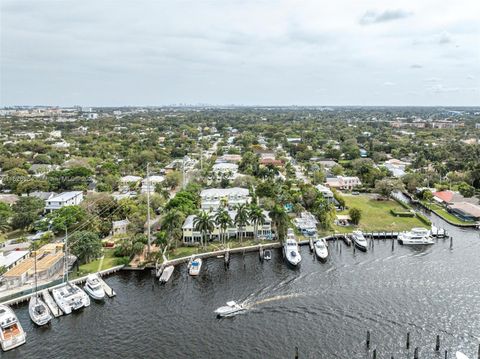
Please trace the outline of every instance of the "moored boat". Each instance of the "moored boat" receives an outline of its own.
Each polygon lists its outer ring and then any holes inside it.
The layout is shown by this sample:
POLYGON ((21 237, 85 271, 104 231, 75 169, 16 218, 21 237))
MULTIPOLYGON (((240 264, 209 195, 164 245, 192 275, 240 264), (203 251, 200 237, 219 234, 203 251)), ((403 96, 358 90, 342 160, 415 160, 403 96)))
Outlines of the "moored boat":
POLYGON ((162 273, 159 280, 161 283, 165 283, 169 281, 170 278, 174 271, 174 267, 175 266, 171 265, 166 267, 165 268, 162 273))
POLYGON ((352 239, 354 243, 355 246, 361 250, 366 251, 367 251, 368 245, 367 241, 364 236, 362 232, 360 230, 356 230, 352 232, 352 239))
POLYGON ((287 232, 287 237, 285 240, 284 246, 283 247, 285 258, 288 262, 290 264, 294 266, 298 266, 300 264, 301 260, 301 256, 299 250, 298 244, 295 237, 293 230, 293 229, 289 228, 287 232))
POLYGON ((196 258, 192 257, 189 262, 188 266, 189 270, 189 274, 192 276, 198 276, 200 272, 202 264, 202 259, 200 258, 196 258))
POLYGON ((328 248, 326 243, 324 239, 320 239, 316 241, 314 247, 316 256, 321 260, 326 260, 328 256, 328 248))
POLYGON ((459 351, 457 351, 456 354, 456 359, 469 359, 465 354, 459 351))
POLYGON ((67 281, 63 286, 53 289, 52 292, 55 301, 60 308, 65 314, 69 314, 73 311, 86 307, 90 305, 90 299, 88 295, 81 289, 76 285, 67 281))
POLYGON ((408 232, 403 232, 399 234, 398 239, 398 243, 405 245, 429 245, 434 244, 434 241, 430 235, 430 233, 427 229, 423 228, 414 228, 408 232))
POLYGON ((266 260, 270 260, 272 257, 272 255, 271 250, 267 249, 266 249, 263 254, 263 258, 266 260))
POLYGON ((44 301, 36 294, 30 298, 29 303, 29 314, 31 319, 36 325, 41 326, 48 324, 52 320, 52 316, 48 307, 44 301))
POLYGON ((84 288, 85 292, 91 297, 96 300, 103 300, 105 297, 105 291, 101 282, 97 274, 91 274, 87 276, 86 282, 84 288))
POLYGON ((218 308, 213 312, 219 317, 226 317, 234 315, 247 309, 243 306, 239 304, 234 301, 230 301, 226 303, 226 306, 223 306, 218 308))
POLYGON ((26 335, 19 321, 15 314, 11 308, 5 305, 0 305, 0 343, 3 351, 7 351, 17 347, 25 343, 26 341, 26 335))

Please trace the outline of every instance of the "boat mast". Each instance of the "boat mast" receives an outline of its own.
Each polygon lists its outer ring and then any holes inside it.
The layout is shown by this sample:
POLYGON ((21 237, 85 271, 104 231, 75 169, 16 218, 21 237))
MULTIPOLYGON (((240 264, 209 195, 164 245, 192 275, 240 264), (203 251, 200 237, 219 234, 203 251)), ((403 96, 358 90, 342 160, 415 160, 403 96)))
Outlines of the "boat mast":
POLYGON ((148 254, 150 253, 151 249, 151 238, 150 219, 150 180, 149 175, 150 177, 149 170, 149 163, 147 163, 147 226, 148 246, 148 254))
POLYGON ((66 226, 65 231, 64 250, 64 266, 63 279, 64 283, 66 278, 66 282, 68 282, 68 258, 67 260, 68 254, 68 229, 66 226))
POLYGON ((35 297, 38 298, 38 291, 37 274, 37 250, 35 250, 34 261, 35 279, 35 297))

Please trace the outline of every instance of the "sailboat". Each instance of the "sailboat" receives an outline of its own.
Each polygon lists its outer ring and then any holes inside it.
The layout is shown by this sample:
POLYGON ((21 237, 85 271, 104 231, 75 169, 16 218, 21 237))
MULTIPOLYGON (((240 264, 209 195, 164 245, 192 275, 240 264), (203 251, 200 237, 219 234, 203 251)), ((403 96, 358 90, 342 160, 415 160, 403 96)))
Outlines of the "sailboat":
POLYGON ((48 324, 51 320, 52 316, 48 307, 38 294, 37 268, 37 251, 35 251, 34 261, 35 265, 34 264, 35 270, 35 294, 30 298, 29 305, 29 314, 31 319, 36 325, 41 326, 48 324))

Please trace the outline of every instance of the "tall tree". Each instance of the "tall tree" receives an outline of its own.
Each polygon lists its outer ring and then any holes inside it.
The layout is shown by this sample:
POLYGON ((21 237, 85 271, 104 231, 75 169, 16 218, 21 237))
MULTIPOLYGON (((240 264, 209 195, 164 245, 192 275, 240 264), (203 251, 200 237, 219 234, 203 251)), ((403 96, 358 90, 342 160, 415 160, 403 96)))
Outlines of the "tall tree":
POLYGON ((285 238, 289 221, 288 215, 283 206, 277 204, 273 208, 269 213, 270 218, 272 219, 277 237, 282 243, 285 238))
POLYGON ((99 237, 95 232, 87 231, 77 231, 70 236, 69 240, 69 245, 71 252, 78 258, 80 262, 87 263, 94 259, 100 257, 102 252, 102 245, 101 241, 99 237))
POLYGON ((223 207, 219 207, 214 217, 215 223, 220 229, 220 239, 223 244, 225 244, 226 240, 226 232, 228 228, 228 227, 232 225, 232 220, 227 210, 223 207))
POLYGON ((249 218, 254 227, 254 239, 257 240, 258 238, 258 229, 259 225, 263 225, 266 221, 266 217, 262 209, 258 206, 254 204, 253 203, 250 207, 249 212, 249 218))
POLYGON ((168 236, 168 242, 174 241, 177 248, 178 238, 176 238, 176 234, 181 227, 185 219, 185 215, 179 210, 174 208, 166 212, 162 219, 161 223, 161 227, 167 232, 168 236))
POLYGON ((238 233, 240 240, 241 242, 242 240, 246 225, 248 224, 249 218, 248 208, 247 208, 246 204, 240 204, 235 207, 236 213, 234 220, 236 225, 238 229, 238 233))
POLYGON ((201 232, 201 243, 205 248, 206 246, 206 238, 207 234, 209 235, 213 232, 214 228, 214 222, 212 218, 208 212, 203 211, 195 217, 193 221, 194 229, 201 232))

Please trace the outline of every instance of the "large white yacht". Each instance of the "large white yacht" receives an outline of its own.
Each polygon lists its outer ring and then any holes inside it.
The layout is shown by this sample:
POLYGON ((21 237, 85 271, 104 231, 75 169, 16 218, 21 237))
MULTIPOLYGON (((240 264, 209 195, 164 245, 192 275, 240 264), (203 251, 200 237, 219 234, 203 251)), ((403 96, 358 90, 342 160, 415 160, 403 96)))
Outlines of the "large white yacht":
POLYGON ((368 247, 368 244, 361 230, 356 230, 352 232, 352 238, 355 246, 360 249, 364 251, 366 251, 368 247))
POLYGON ((39 326, 47 325, 51 320, 52 316, 48 307, 36 292, 36 294, 30 298, 29 303, 29 314, 32 321, 39 326))
POLYGON ((81 289, 76 285, 67 281, 63 286, 53 289, 52 292, 55 301, 62 311, 66 314, 70 314, 72 311, 77 310, 90 305, 90 299, 88 295, 81 289))
POLYGON ((84 287, 85 292, 90 295, 93 299, 98 300, 103 300, 105 297, 105 291, 99 278, 97 274, 91 274, 87 276, 86 283, 84 287))
POLYGON ((325 240, 324 239, 320 239, 315 242, 314 247, 316 256, 321 260, 326 260, 328 256, 328 248, 325 240))
POLYGON ((430 231, 424 228, 414 228, 408 232, 403 232, 399 234, 398 239, 398 243, 405 245, 427 245, 434 244, 434 241, 430 235, 430 231))
POLYGON ((289 228, 287 232, 287 237, 284 244, 283 248, 285 257, 288 262, 289 263, 294 266, 298 266, 301 261, 301 256, 299 250, 298 244, 295 237, 293 230, 293 229, 289 228))
POLYGON ((0 305, 0 341, 2 350, 7 351, 17 347, 25 343, 26 341, 26 335, 22 327, 15 314, 11 308, 5 305, 0 305))

